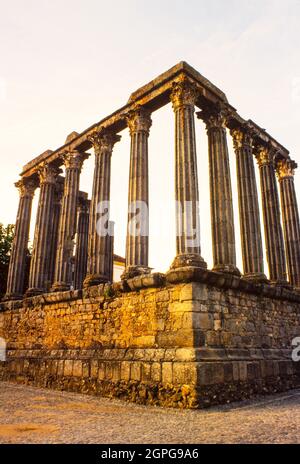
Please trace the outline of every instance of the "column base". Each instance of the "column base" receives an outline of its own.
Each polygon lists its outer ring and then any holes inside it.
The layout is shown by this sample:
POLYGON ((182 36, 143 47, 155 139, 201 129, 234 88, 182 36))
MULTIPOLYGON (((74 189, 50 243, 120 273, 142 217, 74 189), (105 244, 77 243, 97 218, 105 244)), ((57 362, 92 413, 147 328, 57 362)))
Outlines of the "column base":
POLYGON ((22 300, 24 297, 23 295, 15 294, 5 294, 1 301, 5 302, 10 301, 22 300))
POLYGON ((293 287, 288 281, 281 279, 277 279, 279 280, 271 280, 270 283, 271 285, 288 289, 292 289, 293 287))
POLYGON ((83 288, 85 288, 98 285, 109 282, 109 279, 106 277, 108 276, 97 274, 88 274, 84 280, 83 284, 83 288))
POLYGON ((269 279, 267 277, 264 273, 250 273, 242 275, 242 278, 245 280, 256 283, 270 283, 269 279))
POLYGON ((203 269, 207 269, 207 264, 204 260, 199 254, 190 253, 187 253, 183 254, 178 254, 174 259, 170 268, 170 270, 172 270, 185 267, 194 267, 203 269))
POLYGON ((127 280, 137 276, 148 274, 150 274, 152 269, 153 268, 151 268, 147 266, 127 266, 125 270, 121 276, 121 280, 127 280))
POLYGON ((70 285, 64 282, 57 282, 55 283, 54 283, 50 290, 52 292, 58 292, 69 291, 70 289, 70 285))
POLYGON ((25 296, 27 298, 35 296, 40 295, 46 292, 46 290, 45 289, 35 288, 30 288, 26 291, 25 296))
POLYGON ((212 270, 218 272, 222 273, 231 274, 235 275, 239 277, 241 276, 241 272, 239 270, 235 265, 231 264, 218 264, 214 266, 212 270))

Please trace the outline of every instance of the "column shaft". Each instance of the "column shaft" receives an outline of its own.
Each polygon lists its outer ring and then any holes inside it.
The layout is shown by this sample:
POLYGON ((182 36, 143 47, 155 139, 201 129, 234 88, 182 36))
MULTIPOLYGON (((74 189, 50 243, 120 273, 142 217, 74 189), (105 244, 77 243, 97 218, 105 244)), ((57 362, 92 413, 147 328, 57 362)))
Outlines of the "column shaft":
POLYGON ((196 145, 194 114, 194 107, 197 97, 197 93, 194 87, 185 80, 174 85, 171 95, 172 104, 175 115, 175 187, 176 209, 176 257, 172 264, 171 268, 176 268, 184 266, 194 266, 204 268, 208 267, 201 256, 200 231, 199 202, 198 179, 196 145))
POLYGON ((29 287, 26 293, 27 296, 32 296, 46 291, 49 286, 49 252, 50 250, 49 245, 51 242, 52 222, 53 206, 55 191, 55 184, 59 171, 57 168, 44 164, 39 171, 40 185, 40 190, 39 203, 37 213, 35 230, 29 277, 29 287))
POLYGON ((87 275, 84 282, 84 286, 96 285, 108 281, 107 269, 106 265, 108 242, 111 234, 109 216, 111 166, 111 157, 114 144, 120 140, 120 136, 113 133, 96 133, 90 138, 93 144, 95 155, 95 162, 93 186, 93 190, 90 211, 89 237, 88 252, 87 275))
POLYGON ((77 204, 79 188, 80 174, 83 162, 87 155, 74 150, 73 152, 69 152, 64 155, 64 161, 66 169, 65 178, 64 193, 62 203, 57 254, 56 257, 55 282, 52 288, 53 291, 64 291, 70 289, 72 282, 72 263, 73 257, 74 241, 76 230, 77 204))
POLYGON ((240 273, 236 266, 236 258, 235 237, 233 207, 230 169, 226 130, 227 118, 226 112, 217 107, 209 110, 198 113, 199 117, 203 119, 206 125, 208 137, 209 158, 210 195, 212 230, 212 240, 213 248, 214 270, 239 275, 240 273))
POLYGON ((237 128, 230 131, 233 138, 236 156, 239 211, 241 235, 242 254, 243 262, 244 277, 256 281, 267 281, 264 271, 264 266, 262 240, 257 187, 255 175, 254 162, 252 150, 252 135, 247 129, 237 128))
POLYGON ((82 289, 84 279, 86 275, 87 268, 88 246, 89 217, 90 200, 85 199, 81 199, 79 203, 77 225, 77 239, 75 259, 75 268, 74 289, 82 289))
POLYGON ((150 113, 141 106, 127 114, 127 123, 130 131, 131 141, 130 164, 128 199, 128 221, 126 243, 126 269, 121 278, 129 278, 141 274, 151 272, 148 266, 149 228, 149 213, 148 209, 149 205, 148 178, 148 138, 151 125, 151 120, 150 113))
POLYGON ((114 222, 110 220, 110 226, 111 234, 107 243, 108 248, 107 249, 107 257, 106 261, 107 265, 107 270, 106 272, 108 276, 109 282, 113 282, 113 271, 114 251, 114 222))
POLYGON ((282 213, 286 255, 289 280, 290 284, 300 289, 300 229, 299 212, 298 208, 294 182, 294 171, 297 166, 296 163, 289 159, 279 161, 277 165, 277 172, 279 180, 281 201, 281 209, 282 213))
POLYGON ((24 292, 24 285, 26 261, 26 256, 28 248, 29 233, 31 216, 32 202, 36 185, 35 181, 22 179, 15 184, 19 190, 20 196, 19 204, 11 253, 9 265, 8 277, 6 294, 4 300, 21 299, 24 292))
POLYGON ((284 246, 282 226, 281 225, 279 199, 272 151, 266 147, 259 146, 255 148, 255 154, 257 158, 260 172, 261 191, 266 247, 269 270, 269 276, 271 281, 280 284, 286 284, 286 266, 284 246))
POLYGON ((61 213, 61 207, 64 188, 64 178, 59 177, 56 184, 55 189, 54 201, 53 205, 52 218, 52 223, 51 240, 49 258, 49 282, 50 288, 54 282, 55 268, 57 249, 59 229, 59 225, 61 213))

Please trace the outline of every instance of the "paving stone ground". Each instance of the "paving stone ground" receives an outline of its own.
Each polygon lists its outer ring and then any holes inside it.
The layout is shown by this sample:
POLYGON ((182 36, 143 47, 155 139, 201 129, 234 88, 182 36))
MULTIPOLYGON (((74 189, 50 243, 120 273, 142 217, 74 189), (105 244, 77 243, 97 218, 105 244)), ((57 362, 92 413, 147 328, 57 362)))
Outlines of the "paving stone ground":
POLYGON ((198 411, 166 409, 138 405, 121 401, 38 388, 5 382, 0 382, 0 443, 145 443, 264 443, 300 443, 300 389, 281 394, 259 398, 249 401, 198 411))

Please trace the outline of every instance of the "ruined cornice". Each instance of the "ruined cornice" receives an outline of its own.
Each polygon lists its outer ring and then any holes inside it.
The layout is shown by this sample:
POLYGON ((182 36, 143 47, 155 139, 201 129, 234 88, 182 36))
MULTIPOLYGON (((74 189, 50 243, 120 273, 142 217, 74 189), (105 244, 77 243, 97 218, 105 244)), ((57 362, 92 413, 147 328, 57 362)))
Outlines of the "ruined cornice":
POLYGON ((258 138, 264 143, 269 143, 281 153, 283 157, 287 157, 289 152, 263 129, 261 128, 251 120, 244 120, 228 102, 226 95, 217 87, 188 64, 183 61, 177 64, 145 85, 141 87, 131 94, 128 103, 103 119, 89 127, 80 134, 73 133, 68 136, 66 143, 54 151, 48 150, 43 153, 32 160, 24 166, 21 175, 28 177, 35 176, 39 166, 42 162, 52 163, 59 167, 62 163, 62 155, 67 151, 79 150, 83 152, 91 148, 90 135, 96 131, 110 130, 117 133, 127 128, 126 115, 131 111, 135 110, 137 106, 142 106, 146 108, 151 112, 155 111, 170 102, 170 95, 173 85, 183 79, 188 79, 196 88, 199 94, 196 106, 201 109, 206 105, 222 104, 228 108, 232 113, 232 120, 239 124, 248 124, 254 127, 258 138))

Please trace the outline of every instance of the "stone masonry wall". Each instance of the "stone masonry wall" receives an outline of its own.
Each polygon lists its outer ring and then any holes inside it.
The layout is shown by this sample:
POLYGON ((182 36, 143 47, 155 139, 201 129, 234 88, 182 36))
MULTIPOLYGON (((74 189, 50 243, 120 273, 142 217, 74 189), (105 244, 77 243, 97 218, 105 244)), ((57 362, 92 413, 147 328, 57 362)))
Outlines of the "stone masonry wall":
POLYGON ((36 385, 127 399, 143 403, 177 407, 201 407, 248 397, 256 393, 264 393, 284 390, 300 385, 300 364, 291 361, 292 339, 300 334, 300 305, 298 301, 249 293, 231 288, 222 288, 199 282, 177 283, 172 284, 163 282, 158 286, 125 291, 116 285, 100 285, 83 291, 55 293, 3 304, 0 313, 0 336, 7 341, 7 361, 0 363, 0 378, 29 383, 36 385))

